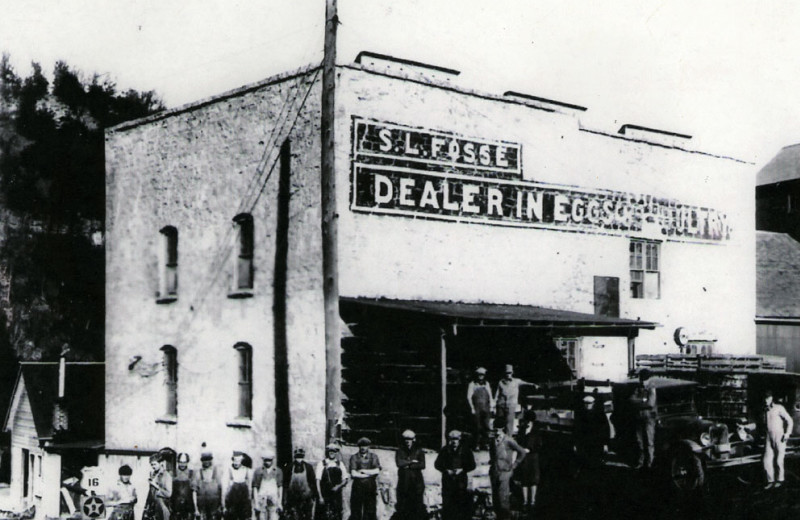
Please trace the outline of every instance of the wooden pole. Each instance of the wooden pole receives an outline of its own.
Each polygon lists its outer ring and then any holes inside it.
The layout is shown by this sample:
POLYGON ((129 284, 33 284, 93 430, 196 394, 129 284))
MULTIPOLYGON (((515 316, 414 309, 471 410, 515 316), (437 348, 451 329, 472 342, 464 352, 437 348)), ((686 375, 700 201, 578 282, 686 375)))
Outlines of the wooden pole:
POLYGON ((334 157, 335 153, 334 131, 336 67, 336 34, 338 21, 336 0, 326 0, 326 15, 322 77, 321 120, 321 184, 323 291, 325 320, 326 400, 325 415, 326 413, 325 443, 334 439, 341 406, 340 392, 341 384, 341 337, 339 329, 339 312, 337 230, 334 157))
POLYGON ((441 333, 441 361, 440 359, 441 366, 440 370, 441 382, 441 445, 444 445, 446 441, 446 417, 445 410, 447 403, 447 344, 446 337, 447 335, 444 329, 440 329, 441 333))

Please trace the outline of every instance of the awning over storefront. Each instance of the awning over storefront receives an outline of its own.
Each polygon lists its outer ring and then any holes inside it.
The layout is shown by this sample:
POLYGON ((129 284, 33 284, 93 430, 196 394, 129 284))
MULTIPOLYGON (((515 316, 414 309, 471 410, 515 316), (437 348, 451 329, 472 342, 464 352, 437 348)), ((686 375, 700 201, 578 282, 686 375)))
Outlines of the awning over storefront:
POLYGON ((509 305, 501 304, 379 299, 343 297, 339 300, 346 304, 354 304, 389 310, 414 313, 434 318, 439 317, 448 322, 457 326, 524 327, 549 327, 651 329, 657 328, 658 323, 640 320, 635 320, 525 305, 509 305))

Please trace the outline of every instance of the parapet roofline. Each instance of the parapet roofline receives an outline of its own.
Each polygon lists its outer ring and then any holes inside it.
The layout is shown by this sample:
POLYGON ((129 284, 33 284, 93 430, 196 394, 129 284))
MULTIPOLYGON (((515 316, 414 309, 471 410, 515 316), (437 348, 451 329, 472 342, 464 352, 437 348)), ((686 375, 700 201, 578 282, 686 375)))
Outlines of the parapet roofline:
MULTIPOLYGON (((339 69, 350 69, 418 84, 479 98, 527 107, 531 109, 563 115, 569 115, 564 109, 583 112, 588 109, 584 107, 507 90, 504 96, 462 87, 434 78, 429 78, 425 81, 387 70, 381 70, 356 62, 335 65, 339 69)), ((128 121, 106 129, 107 133, 122 131, 197 109, 229 98, 236 97, 269 85, 321 70, 321 64, 312 64, 290 71, 277 74, 263 80, 196 101, 192 102, 145 117, 128 121)), ((674 149, 680 151, 731 160, 747 164, 751 163, 735 158, 663 143, 653 140, 585 128, 579 126, 579 130, 613 138, 624 139, 643 144, 674 149)), ((453 75, 460 74, 457 70, 413 61, 395 58, 377 53, 363 51, 356 57, 359 61, 365 57, 373 57, 377 59, 387 59, 453 75)), ((680 139, 685 134, 678 134, 632 125, 622 125, 633 130, 647 130, 669 134, 680 139)))
POLYGON ((618 131, 619 134, 624 135, 630 135, 635 136, 641 134, 650 133, 669 137, 689 140, 693 137, 690 135, 657 129, 631 124, 623 124, 618 131))
POLYGON ((511 98, 517 98, 531 102, 532 105, 537 107, 542 108, 540 105, 572 110, 579 112, 583 112, 587 111, 587 107, 577 105, 549 99, 518 92, 514 91, 507 91, 502 95, 511 98))
POLYGON ((359 64, 365 65, 364 60, 366 58, 371 58, 383 61, 393 62, 410 66, 428 69, 456 76, 460 74, 458 70, 402 58, 398 58, 388 55, 367 51, 361 51, 356 57, 354 61, 359 64))

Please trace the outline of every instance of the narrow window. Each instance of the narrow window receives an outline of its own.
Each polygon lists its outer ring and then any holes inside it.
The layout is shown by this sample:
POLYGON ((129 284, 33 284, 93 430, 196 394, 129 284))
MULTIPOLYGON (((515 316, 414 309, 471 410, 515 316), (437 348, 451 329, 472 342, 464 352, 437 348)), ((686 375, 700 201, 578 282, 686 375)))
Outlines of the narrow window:
POLYGON ((250 344, 239 342, 234 347, 238 355, 238 418, 252 419, 252 349, 250 344))
POLYGON ((177 395, 178 377, 177 350, 172 346, 166 345, 160 349, 163 351, 163 364, 165 376, 166 396, 166 416, 177 417, 177 395))
POLYGON ((660 246, 658 242, 634 240, 630 242, 629 251, 630 284, 631 292, 631 298, 638 299, 660 299, 660 246))
POLYGON ((579 351, 578 340, 574 338, 555 338, 555 342, 556 346, 570 370, 573 378, 577 378, 580 368, 579 351))
POLYGON ((245 290, 251 290, 253 287, 253 262, 254 240, 253 220, 251 214, 240 214, 233 219, 237 230, 237 252, 234 279, 234 290, 238 291, 245 290))
POLYGON ((177 296, 178 280, 177 276, 178 258, 178 230, 172 226, 166 226, 160 230, 161 238, 161 267, 160 278, 159 299, 165 301, 173 301, 177 296))

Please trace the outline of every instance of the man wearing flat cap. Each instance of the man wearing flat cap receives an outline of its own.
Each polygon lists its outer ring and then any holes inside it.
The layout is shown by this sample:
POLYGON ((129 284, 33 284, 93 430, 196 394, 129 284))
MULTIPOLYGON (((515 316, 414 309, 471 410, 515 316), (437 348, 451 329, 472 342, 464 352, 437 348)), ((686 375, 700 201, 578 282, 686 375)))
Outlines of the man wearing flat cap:
POLYGON ((201 464, 200 468, 195 474, 195 485, 197 501, 197 509, 200 515, 201 520, 219 520, 221 515, 222 499, 222 485, 215 466, 213 464, 213 454, 209 451, 203 451, 200 458, 201 464))
POLYGON ((317 487, 319 498, 319 511, 317 517, 321 520, 342 520, 343 509, 342 492, 349 479, 349 474, 339 455, 340 449, 336 443, 329 443, 326 448, 326 455, 316 466, 317 487))
POLYGON ((527 455, 527 451, 514 441, 512 437, 506 434, 504 428, 497 427, 494 432, 495 437, 490 448, 490 477, 493 495, 493 503, 498 520, 504 520, 510 518, 511 510, 510 500, 511 494, 510 484, 513 473, 527 455))
POLYGON ((434 466, 442 475, 442 520, 458 520, 470 518, 470 498, 467 490, 468 482, 468 473, 477 468, 472 451, 461 442, 462 433, 457 430, 452 430, 448 435, 447 444, 439 450, 434 466))
POLYGON ((402 444, 396 452, 395 459, 398 470, 396 513, 399 520, 422 520, 427 516, 424 501, 424 482, 422 471, 426 466, 424 451, 416 443, 415 433, 411 430, 405 430, 402 435, 402 444))
POLYGON ((579 467, 584 470, 594 471, 602 466, 606 446, 610 437, 610 429, 603 405, 598 392, 593 395, 587 395, 582 399, 583 406, 575 411, 574 433, 575 449, 578 459, 579 467))
POLYGON ((287 517, 298 520, 313 520, 315 506, 317 499, 316 476, 313 466, 305 461, 305 449, 297 446, 293 451, 293 461, 283 468, 283 510, 287 517))
POLYGON ((255 516, 256 520, 278 520, 281 511, 283 482, 283 475, 281 470, 274 462, 275 456, 273 452, 268 451, 262 454, 262 466, 255 470, 253 480, 253 499, 255 516))
POLYGON ((349 469, 350 475, 353 480, 350 503, 351 515, 350 520, 376 520, 377 508, 377 477, 382 469, 377 455, 370 451, 371 440, 363 436, 358 442, 358 452, 351 456, 349 462, 349 469))
POLYGON ((474 378, 469 384, 467 390, 467 400, 474 419, 475 437, 476 448, 488 448, 489 436, 491 429, 491 415, 495 405, 490 384, 486 380, 486 369, 482 367, 478 367, 474 372, 474 378))
POLYGON ((507 364, 504 370, 504 377, 499 380, 495 398, 496 420, 500 421, 504 426, 506 433, 511 436, 515 433, 514 425, 518 404, 520 385, 529 385, 538 388, 536 384, 514 377, 513 365, 507 364))

